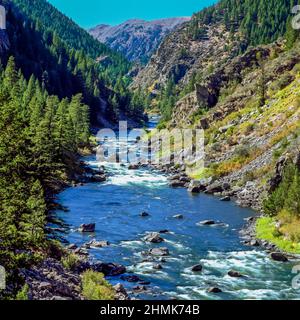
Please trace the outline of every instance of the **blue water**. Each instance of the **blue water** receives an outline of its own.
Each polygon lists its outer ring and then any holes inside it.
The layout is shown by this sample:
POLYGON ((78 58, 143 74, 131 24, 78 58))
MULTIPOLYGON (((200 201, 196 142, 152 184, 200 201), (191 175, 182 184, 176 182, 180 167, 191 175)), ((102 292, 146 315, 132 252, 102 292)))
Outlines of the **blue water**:
MULTIPOLYGON (((233 202, 221 202, 216 198, 205 195, 191 195, 184 189, 173 189, 168 186, 167 177, 158 172, 145 169, 133 171, 116 164, 105 164, 110 177, 107 182, 100 184, 88 184, 82 187, 70 188, 60 194, 60 202, 69 208, 69 212, 58 212, 58 216, 68 224, 69 228, 65 237, 71 243, 81 245, 93 239, 110 241, 111 245, 106 248, 90 249, 91 257, 100 261, 121 263, 127 266, 128 271, 151 283, 147 292, 134 297, 148 299, 284 299, 300 299, 300 291, 292 288, 292 269, 296 262, 284 264, 271 261, 264 251, 243 246, 239 231, 245 225, 245 218, 255 215, 253 211, 236 206, 233 202), (170 248, 170 255, 165 262, 159 262, 163 266, 163 270, 154 270, 152 266, 158 262, 146 262, 141 252, 159 246, 170 248), (148 244, 141 239, 149 232, 158 232, 165 229, 170 230, 169 234, 161 235, 166 240, 161 244, 148 244), (96 223, 96 232, 92 235, 84 235, 76 231, 80 223, 96 223), (227 274, 230 269, 237 270, 248 277, 240 279, 230 278, 227 274), (198 226, 198 222, 209 218, 221 223, 215 226, 198 226), (198 263, 203 264, 203 272, 194 274, 189 268, 198 263), (207 288, 215 286, 220 287, 224 293, 218 294, 207 293, 207 288), (139 217, 144 210, 151 216, 146 218, 139 217), (185 219, 179 220, 173 217, 181 213, 185 219)), ((111 283, 123 283, 129 291, 138 284, 123 282, 118 278, 110 278, 111 283)), ((94 169, 99 165, 94 156, 85 159, 94 169)))

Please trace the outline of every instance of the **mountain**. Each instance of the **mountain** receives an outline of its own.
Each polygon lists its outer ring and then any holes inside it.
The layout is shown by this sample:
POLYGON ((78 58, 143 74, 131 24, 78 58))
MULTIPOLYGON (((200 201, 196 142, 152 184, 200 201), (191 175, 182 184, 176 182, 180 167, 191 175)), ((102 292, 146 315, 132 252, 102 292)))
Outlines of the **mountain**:
POLYGON ((244 52, 251 45, 267 44, 276 40, 285 34, 288 19, 291 15, 291 9, 298 1, 282 0, 259 1, 243 0, 239 1, 231 0, 221 0, 216 4, 193 15, 191 21, 181 26, 166 37, 145 68, 139 73, 134 82, 133 87, 155 88, 154 92, 163 88, 167 83, 168 79, 173 78, 174 82, 182 87, 187 86, 190 80, 196 77, 200 80, 208 73, 223 63, 244 52))
POLYGON ((107 44, 113 49, 118 51, 125 55, 130 61, 147 61, 151 55, 157 48, 165 36, 181 24, 190 20, 190 18, 184 17, 180 17, 178 18, 172 18, 150 21, 139 20, 137 19, 127 21, 117 26, 101 25, 95 27, 89 30, 90 34, 101 42, 107 44))

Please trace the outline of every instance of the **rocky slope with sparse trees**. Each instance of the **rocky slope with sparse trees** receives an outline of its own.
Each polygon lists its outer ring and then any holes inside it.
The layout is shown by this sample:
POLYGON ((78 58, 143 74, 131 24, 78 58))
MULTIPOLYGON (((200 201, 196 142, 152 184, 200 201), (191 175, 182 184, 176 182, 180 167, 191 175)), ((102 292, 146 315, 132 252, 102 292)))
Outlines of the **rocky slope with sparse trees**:
MULTIPOLYGON (((269 240, 290 252, 299 252, 300 228, 299 196, 300 104, 300 79, 299 32, 291 27, 291 10, 296 1, 239 1, 224 0, 213 6, 195 14, 190 23, 186 24, 166 38, 148 64, 134 80, 133 89, 141 88, 149 94, 153 108, 161 112, 163 118, 158 128, 192 128, 205 130, 205 164, 204 169, 200 158, 186 165, 187 172, 194 181, 190 185, 180 180, 173 180, 170 185, 190 187, 190 192, 204 192, 218 196, 225 200, 235 199, 241 206, 250 207, 267 214, 268 223, 265 229, 264 220, 258 222, 258 237, 269 240), (286 202, 280 195, 284 189, 289 190, 286 202)), ((175 155, 183 152, 174 146, 175 155)), ((164 168, 169 172, 177 168, 164 168)))

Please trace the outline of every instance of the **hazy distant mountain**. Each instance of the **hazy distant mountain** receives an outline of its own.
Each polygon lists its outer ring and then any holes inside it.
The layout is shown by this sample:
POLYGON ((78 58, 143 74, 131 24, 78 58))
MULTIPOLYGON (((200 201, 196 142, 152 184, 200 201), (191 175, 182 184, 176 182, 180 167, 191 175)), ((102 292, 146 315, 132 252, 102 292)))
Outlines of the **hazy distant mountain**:
POLYGON ((178 18, 171 18, 151 21, 137 20, 139 19, 129 20, 117 26, 103 25, 105 24, 99 25, 89 30, 90 34, 100 41, 100 42, 108 44, 111 48, 123 53, 127 58, 133 61, 146 61, 158 47, 164 37, 178 26, 191 19, 187 17, 180 17, 178 18))

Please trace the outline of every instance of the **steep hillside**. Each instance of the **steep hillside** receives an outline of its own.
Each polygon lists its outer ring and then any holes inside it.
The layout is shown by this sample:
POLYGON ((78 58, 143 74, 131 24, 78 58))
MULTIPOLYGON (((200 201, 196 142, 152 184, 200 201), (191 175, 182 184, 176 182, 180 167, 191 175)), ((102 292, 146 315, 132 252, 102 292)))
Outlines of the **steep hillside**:
POLYGON ((183 23, 190 20, 190 18, 180 18, 163 19, 154 21, 134 20, 129 20, 117 26, 101 25, 95 27, 89 30, 89 33, 95 38, 111 47, 111 48, 120 52, 130 60, 133 61, 140 61, 142 62, 147 61, 152 54, 157 48, 164 37, 178 26, 183 23))
POLYGON ((291 9, 298 1, 282 0, 263 1, 257 0, 252 1, 244 0, 239 1, 231 0, 223 0, 211 7, 203 10, 193 16, 191 21, 166 37, 156 53, 145 68, 138 74, 132 87, 136 88, 140 86, 155 94, 164 87, 169 79, 173 78, 175 83, 183 87, 187 85, 196 78, 200 80, 220 64, 246 50, 249 45, 268 44, 285 34, 287 22, 291 14, 291 9))
MULTIPOLYGON (((260 239, 267 240, 290 252, 300 252, 300 192, 299 166, 300 152, 300 41, 299 32, 291 27, 291 11, 294 1, 239 1, 223 0, 218 4, 195 15, 191 21, 168 36, 145 68, 139 73, 133 84, 133 88, 143 88, 152 99, 152 106, 160 110, 163 118, 158 128, 186 128, 205 129, 205 158, 197 158, 190 162, 192 149, 183 151, 181 146, 175 144, 172 156, 185 155, 184 166, 165 166, 164 171, 172 172, 184 169, 193 180, 189 187, 191 192, 204 192, 218 196, 228 202, 232 197, 242 206, 255 208, 269 216, 258 221, 257 235, 260 239)), ((186 186, 185 180, 178 180, 178 175, 171 180, 172 186, 186 186)), ((163 157, 170 155, 162 152, 163 157)))
POLYGON ((131 109, 131 95, 127 89, 128 79, 124 76, 128 71, 129 63, 119 53, 114 53, 104 45, 95 40, 85 31, 59 12, 46 1, 32 1, 20 0, 12 1, 6 0, 0 2, 7 7, 7 29, 6 33, 10 42, 9 50, 2 54, 2 63, 11 55, 15 57, 17 65, 28 80, 32 74, 41 81, 49 93, 57 95, 61 98, 69 97, 82 92, 84 102, 91 107, 91 120, 94 125, 104 125, 107 121, 112 124, 120 117, 124 118, 128 117, 141 116, 137 111, 131 109), (39 15, 39 9, 48 14, 39 15), (73 42, 76 43, 73 48, 73 42))

